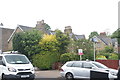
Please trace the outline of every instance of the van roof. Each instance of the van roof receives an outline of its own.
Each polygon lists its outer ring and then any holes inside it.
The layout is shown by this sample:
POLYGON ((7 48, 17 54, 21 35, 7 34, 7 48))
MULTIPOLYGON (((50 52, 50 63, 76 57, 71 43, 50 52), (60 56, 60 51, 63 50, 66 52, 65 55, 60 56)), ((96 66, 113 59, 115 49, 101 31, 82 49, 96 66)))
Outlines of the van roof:
POLYGON ((2 52, 0 55, 23 55, 25 54, 20 54, 17 52, 2 52))
POLYGON ((9 51, 5 52, 0 53, 2 54, 17 54, 19 52, 17 51, 9 51))
POLYGON ((24 55, 22 54, 0 54, 0 56, 11 55, 24 55))

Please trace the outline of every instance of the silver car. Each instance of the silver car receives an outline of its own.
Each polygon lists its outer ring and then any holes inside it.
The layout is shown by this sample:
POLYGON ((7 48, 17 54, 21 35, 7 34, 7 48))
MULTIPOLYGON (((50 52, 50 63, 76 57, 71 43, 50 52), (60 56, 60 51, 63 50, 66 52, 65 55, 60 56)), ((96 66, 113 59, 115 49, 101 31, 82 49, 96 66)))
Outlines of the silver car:
POLYGON ((90 77, 91 71, 95 71, 104 73, 108 73, 108 76, 109 80, 111 79, 112 80, 117 78, 117 76, 118 70, 109 68, 102 64, 98 62, 92 61, 70 61, 68 62, 67 62, 62 66, 60 70, 62 70, 60 72, 61 76, 66 78, 66 80, 79 79, 90 79, 90 77))

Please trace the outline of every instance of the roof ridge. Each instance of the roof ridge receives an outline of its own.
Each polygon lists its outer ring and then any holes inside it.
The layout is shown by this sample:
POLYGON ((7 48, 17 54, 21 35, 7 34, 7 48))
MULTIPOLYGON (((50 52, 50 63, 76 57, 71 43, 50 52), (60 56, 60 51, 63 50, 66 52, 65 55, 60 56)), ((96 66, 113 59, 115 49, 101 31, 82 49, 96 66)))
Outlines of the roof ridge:
POLYGON ((17 25, 20 27, 25 27, 34 28, 32 27, 22 25, 17 25))

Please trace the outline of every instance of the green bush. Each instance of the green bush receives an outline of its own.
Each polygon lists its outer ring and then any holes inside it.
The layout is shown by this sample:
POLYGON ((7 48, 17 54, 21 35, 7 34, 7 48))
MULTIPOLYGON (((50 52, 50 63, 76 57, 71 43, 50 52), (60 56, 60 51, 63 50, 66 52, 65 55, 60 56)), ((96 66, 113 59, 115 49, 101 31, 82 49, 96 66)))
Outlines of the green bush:
POLYGON ((120 54, 118 54, 118 58, 120 61, 120 54))
POLYGON ((88 60, 86 59, 90 60, 94 60, 94 54, 92 53, 86 53, 88 54, 83 54, 82 56, 82 60, 88 60))
POLYGON ((110 55, 110 53, 104 53, 103 56, 104 56, 108 59, 110 55))
POLYGON ((118 54, 114 53, 111 53, 108 59, 114 60, 118 60, 118 54))
POLYGON ((107 46, 106 46, 104 51, 107 53, 111 53, 114 52, 114 51, 113 47, 107 46))
POLYGON ((99 53, 101 54, 97 54, 97 58, 101 58, 102 60, 102 58, 104 59, 107 58, 105 59, 114 60, 118 60, 118 56, 120 56, 116 53, 99 53), (106 57, 104 58, 104 55, 106 57))
POLYGON ((77 59, 77 56, 71 53, 65 53, 60 56, 60 60, 63 64, 64 63, 68 61, 75 60, 77 59))
POLYGON ((33 56, 33 65, 39 68, 40 69, 44 70, 47 69, 52 69, 53 62, 54 63, 58 61, 57 53, 51 54, 53 53, 45 53, 43 54, 37 54, 33 56))
POLYGON ((38 44, 39 44, 39 40, 41 40, 43 33, 38 30, 33 29, 33 30, 28 31, 24 32, 22 32, 15 34, 15 36, 13 38, 13 50, 16 51, 21 52, 19 53, 26 55, 30 60, 33 54, 34 56, 34 54, 39 52, 40 50, 40 48, 38 44))
POLYGON ((106 57, 102 55, 99 55, 95 58, 98 60, 107 60, 107 58, 106 57))
MULTIPOLYGON (((76 60, 80 60, 80 55, 76 55, 71 53, 64 53, 66 54, 62 54, 60 57, 60 61, 63 63, 67 62, 68 61, 76 60)), ((82 58, 82 60, 87 60, 85 59, 92 60, 93 60, 93 54, 85 54, 81 56, 82 58)))

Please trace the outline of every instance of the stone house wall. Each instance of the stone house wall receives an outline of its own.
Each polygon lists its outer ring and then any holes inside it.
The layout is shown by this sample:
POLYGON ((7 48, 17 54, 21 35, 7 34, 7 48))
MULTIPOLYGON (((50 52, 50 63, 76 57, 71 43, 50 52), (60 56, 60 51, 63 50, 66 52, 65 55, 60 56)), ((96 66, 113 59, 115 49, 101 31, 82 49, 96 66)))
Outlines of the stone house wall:
POLYGON ((104 49, 106 45, 103 41, 99 40, 97 44, 96 42, 95 48, 97 49, 95 50, 99 52, 100 50, 104 50, 104 49))
MULTIPOLYGON (((13 46, 12 41, 13 37, 9 40, 8 45, 8 50, 13 50, 13 46)), ((18 27, 17 27, 14 33, 18 33, 23 31, 18 27)), ((14 36, 13 34, 12 36, 14 36)))
POLYGON ((2 37, 2 44, 1 42, 2 47, 2 51, 7 51, 8 49, 8 40, 13 31, 13 29, 2 28, 2 34, 1 39, 2 37))

